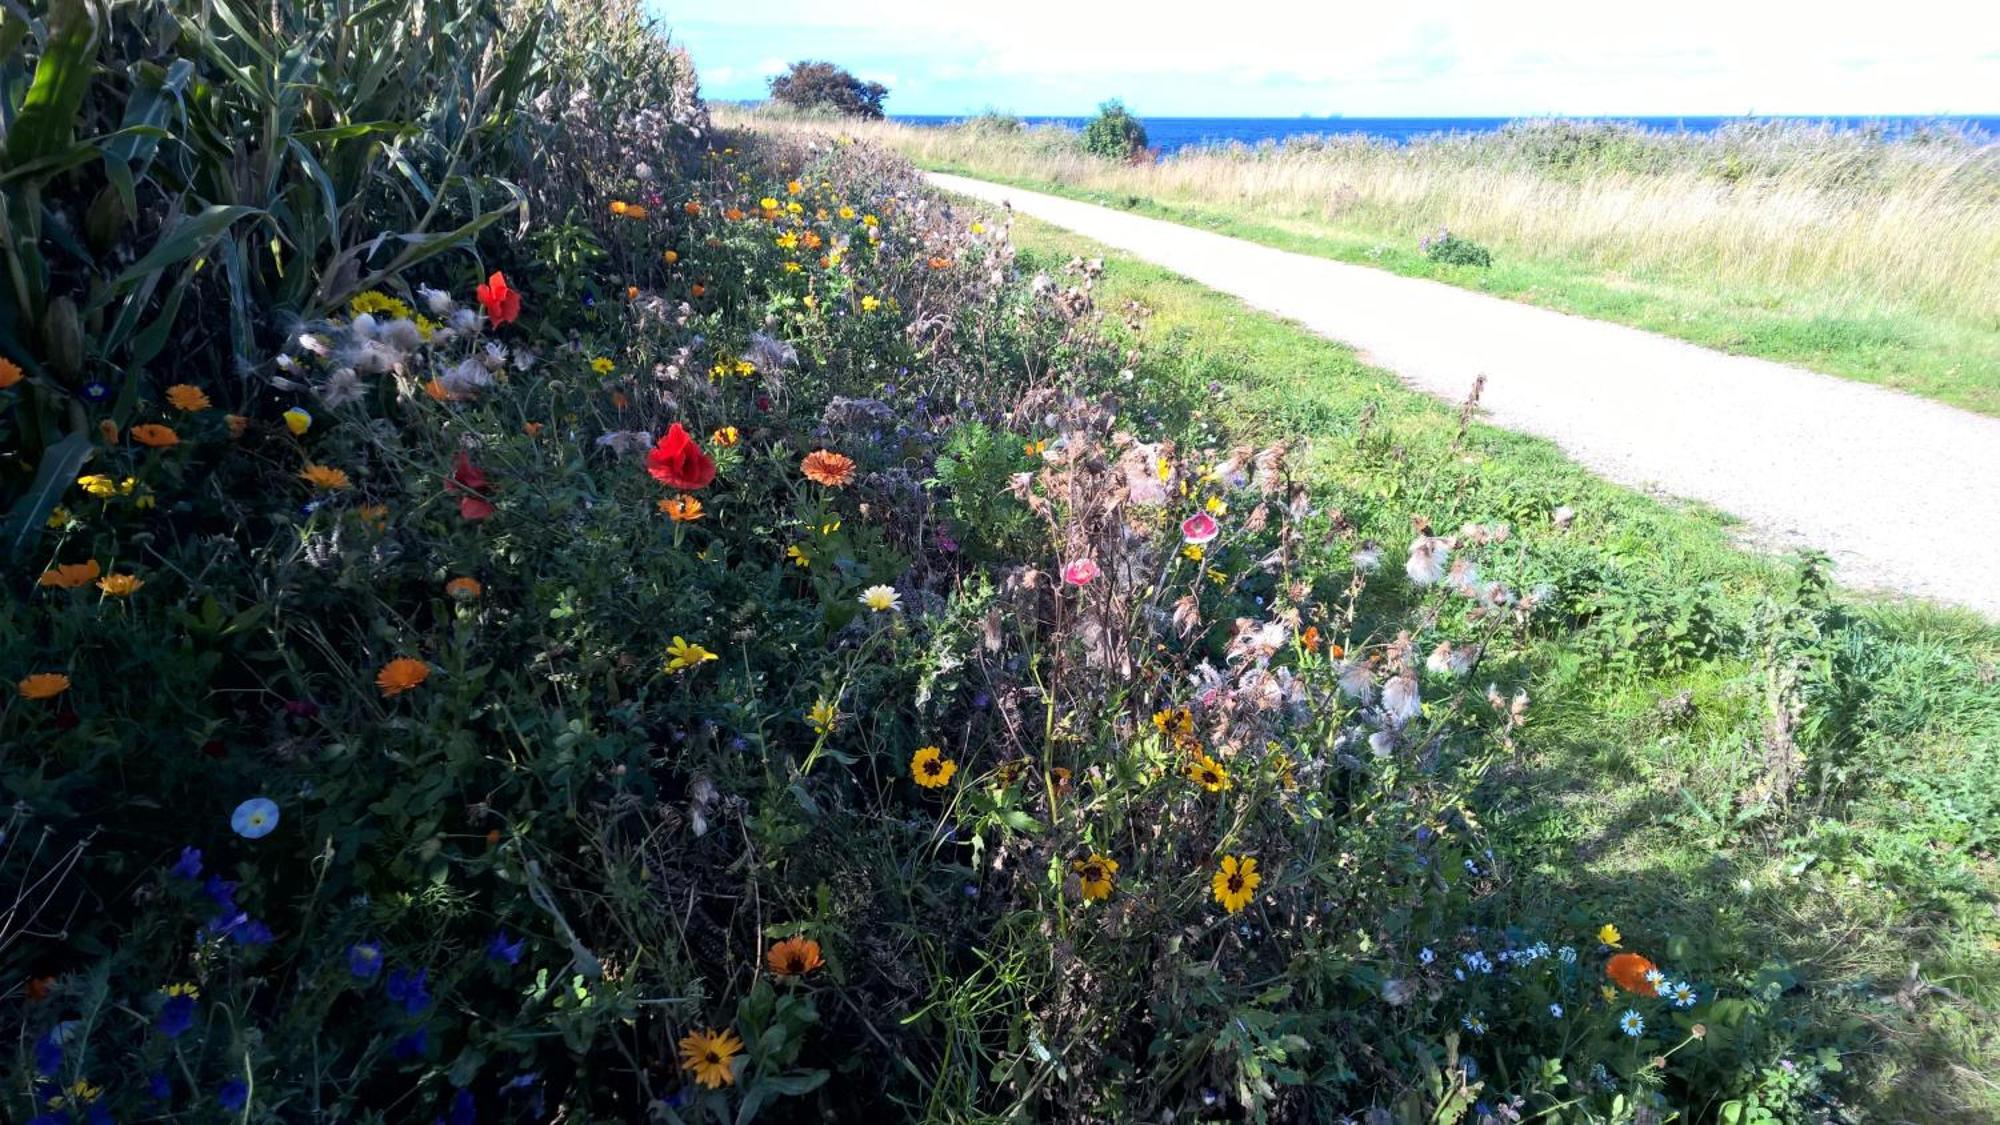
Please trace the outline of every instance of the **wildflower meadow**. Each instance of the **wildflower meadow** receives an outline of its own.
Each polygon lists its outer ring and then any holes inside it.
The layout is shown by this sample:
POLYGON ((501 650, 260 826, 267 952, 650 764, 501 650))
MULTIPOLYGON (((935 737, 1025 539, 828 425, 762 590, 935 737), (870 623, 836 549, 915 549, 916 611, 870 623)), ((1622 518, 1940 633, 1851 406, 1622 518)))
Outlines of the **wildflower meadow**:
MULTIPOLYGON (((1763 1072, 1836 1040, 1788 1016, 1760 954, 1642 925, 1605 905, 1542 901, 1493 838, 1496 786, 1537 735, 1536 653, 1598 594, 1555 496, 1467 489, 1450 459, 1382 486, 1300 471, 1296 438, 1243 442, 1158 369, 1139 309, 1101 303, 1102 262, 1020 252, 1008 219, 940 200, 901 160, 864 145, 713 130, 685 57, 631 5, 150 1, 97 8, 56 0, 5 13, 6 218, 0 237, 0 478, 8 596, 0 605, 0 1076, 0 1118, 41 1124, 124 1121, 1525 1121, 1806 1120, 1828 1066, 1793 1079, 1763 1072)), ((1336 455, 1365 461, 1388 439, 1366 421, 1336 455)))

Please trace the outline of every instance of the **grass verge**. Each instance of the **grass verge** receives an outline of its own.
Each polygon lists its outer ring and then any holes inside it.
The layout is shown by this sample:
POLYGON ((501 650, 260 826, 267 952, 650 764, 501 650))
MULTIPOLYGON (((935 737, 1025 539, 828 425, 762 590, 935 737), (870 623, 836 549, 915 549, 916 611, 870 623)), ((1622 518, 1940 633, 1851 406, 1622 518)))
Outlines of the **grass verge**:
POLYGON ((2000 1003, 2000 945, 1993 852, 2000 799, 1989 779, 2000 764, 2000 631, 1969 616, 1922 607, 1846 605, 1830 599, 1812 569, 1736 549, 1723 516, 1642 496, 1595 479, 1545 442, 1472 424, 1331 343, 1168 272, 1025 218, 1013 235, 1029 260, 1101 255, 1109 265, 1096 293, 1101 308, 1132 313, 1143 377, 1177 382, 1196 407, 1187 422, 1243 440, 1301 439, 1297 463, 1305 480, 1408 503, 1396 464, 1446 453, 1474 464, 1472 508, 1529 519, 1568 506, 1576 565, 1593 568, 1601 593, 1533 653, 1534 734, 1498 784, 1489 822, 1498 862, 1512 866, 1525 892, 1515 906, 1520 926, 1617 924, 1707 946, 1708 957, 1734 966, 1738 986, 1773 1000, 1766 1033, 1803 1046, 1748 1082, 1761 1093, 1743 1104, 1703 1107, 1702 1117, 1734 1112, 1743 1120, 1839 1120, 1857 1104, 1892 1119, 1991 1121, 2000 1111, 2000 1039, 1989 1016, 2000 1003))

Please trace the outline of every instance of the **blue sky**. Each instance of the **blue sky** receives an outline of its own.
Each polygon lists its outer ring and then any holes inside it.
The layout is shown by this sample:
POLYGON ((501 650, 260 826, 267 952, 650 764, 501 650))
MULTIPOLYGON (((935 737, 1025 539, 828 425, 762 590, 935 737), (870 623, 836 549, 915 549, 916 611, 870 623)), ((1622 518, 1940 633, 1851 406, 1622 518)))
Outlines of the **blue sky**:
POLYGON ((1993 0, 1872 0, 1677 0, 1661 5, 1612 0, 1531 0, 1477 3, 1458 0, 1286 0, 1282 2, 1023 0, 973 4, 957 0, 746 0, 681 5, 652 0, 659 14, 695 57, 709 98, 762 98, 766 79, 794 58, 826 58, 891 87, 891 113, 966 113, 989 107, 1025 114, 1076 114, 1111 96, 1122 96, 1140 115, 1171 116, 1411 116, 1565 114, 2000 114, 2000 3, 1993 0))

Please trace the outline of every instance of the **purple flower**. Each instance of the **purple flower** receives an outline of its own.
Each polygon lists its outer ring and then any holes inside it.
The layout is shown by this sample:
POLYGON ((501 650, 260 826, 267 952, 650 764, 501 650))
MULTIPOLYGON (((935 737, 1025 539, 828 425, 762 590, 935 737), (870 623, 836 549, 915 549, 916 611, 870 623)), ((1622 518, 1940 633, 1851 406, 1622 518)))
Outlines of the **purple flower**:
POLYGON ((246 1082, 239 1078, 232 1078, 222 1083, 216 1094, 217 1103, 226 1111, 235 1112, 241 1110, 247 1102, 249 1088, 246 1082))
POLYGON ((470 1090, 460 1089, 454 1095, 446 1119, 446 1125, 476 1125, 476 1102, 470 1090))
POLYGON ((427 989, 427 970, 408 971, 399 969, 391 972, 387 981, 386 990, 389 998, 402 1006, 406 1013, 415 1014, 420 1012, 431 1003, 431 996, 427 989))
POLYGON ((487 957, 492 960, 504 962, 509 965, 518 964, 524 950, 526 942, 525 937, 509 943, 505 931, 495 932, 487 948, 487 957))
POLYGON ((376 942, 362 942, 351 945, 348 954, 348 967, 352 976, 361 980, 372 980, 380 973, 383 953, 381 945, 376 942))
POLYGON ((169 1039, 176 1039, 190 1029, 194 1021, 195 999, 191 994, 169 995, 162 1006, 157 1023, 158 1031, 169 1039))
POLYGON ((230 936, 239 944, 249 946, 270 944, 274 939, 274 934, 266 924, 254 918, 246 918, 240 925, 236 926, 230 936))
POLYGON ((239 885, 233 881, 224 880, 218 875, 210 874, 203 884, 203 893, 208 896, 218 909, 226 914, 236 913, 238 909, 234 897, 235 888, 239 885))
POLYGON ((170 869, 169 873, 172 877, 191 881, 200 879, 202 875, 202 851, 196 848, 183 846, 177 861, 170 869))
POLYGON ((415 1031, 397 1039, 391 1044, 391 1054, 394 1059, 407 1060, 423 1056, 428 1044, 428 1031, 424 1028, 420 1028, 415 1031))
POLYGON ((172 1094, 171 1082, 164 1073, 157 1073, 150 1076, 147 1083, 148 1096, 154 1100, 163 1102, 170 1101, 172 1094))
POLYGON ((56 1037, 56 1033, 52 1030, 36 1041, 35 1048, 35 1065, 37 1073, 44 1077, 54 1077, 61 1069, 64 1059, 62 1048, 56 1037))

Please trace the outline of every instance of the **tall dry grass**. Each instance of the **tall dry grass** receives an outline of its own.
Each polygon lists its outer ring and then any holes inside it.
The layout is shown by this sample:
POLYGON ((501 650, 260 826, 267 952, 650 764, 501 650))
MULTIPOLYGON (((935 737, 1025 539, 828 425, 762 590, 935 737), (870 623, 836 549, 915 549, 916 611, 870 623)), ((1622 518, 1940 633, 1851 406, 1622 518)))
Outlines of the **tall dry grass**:
POLYGON ((1871 307, 1963 321, 1992 330, 2000 316, 2000 147, 1988 138, 1933 130, 1903 137, 1793 125, 1745 125, 1709 135, 1668 134, 1617 126, 1530 122, 1495 134, 1438 137, 1400 146, 1354 137, 1189 149, 1151 162, 1117 163, 1083 153, 1072 131, 986 119, 944 129, 887 122, 834 122, 737 109, 718 114, 720 122, 794 131, 836 131, 892 147, 922 165, 1188 205, 1383 239, 1411 239, 1444 225, 1517 261, 1557 259, 1624 274, 1698 280, 1744 294, 1766 289, 1808 295, 1829 308, 1871 307))

